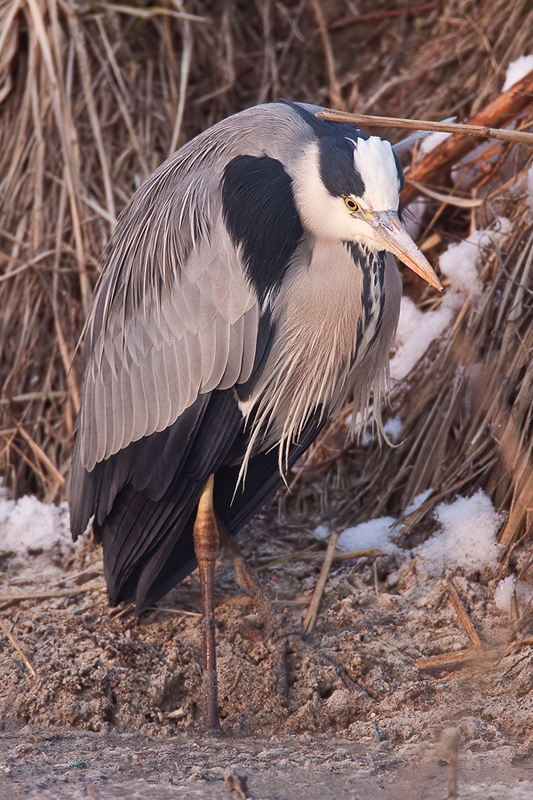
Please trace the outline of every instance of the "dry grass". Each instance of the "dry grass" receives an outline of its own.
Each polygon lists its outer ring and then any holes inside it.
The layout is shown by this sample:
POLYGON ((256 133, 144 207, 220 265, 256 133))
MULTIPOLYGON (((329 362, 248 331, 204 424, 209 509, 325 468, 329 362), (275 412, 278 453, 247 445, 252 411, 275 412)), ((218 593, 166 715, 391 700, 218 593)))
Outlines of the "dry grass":
MULTIPOLYGON (((51 501, 62 497, 79 397, 80 359, 71 364, 99 268, 98 259, 122 206, 148 174, 180 144, 221 118, 250 105, 283 96, 369 113, 435 119, 456 115, 462 120, 479 110, 500 90, 508 63, 526 51, 533 38, 533 16, 529 3, 498 0, 390 4, 381 8, 367 0, 357 4, 358 21, 349 2, 314 0, 207 3, 202 0, 168 0, 160 5, 97 2, 75 4, 72 0, 3 0, 0 7, 0 469, 14 496, 32 491, 51 501)), ((509 541, 524 533, 531 494, 531 403, 533 391, 531 304, 533 228, 526 220, 526 204, 505 186, 527 165, 527 152, 499 142, 494 165, 456 189, 469 197, 472 191, 489 198, 481 210, 467 211, 436 206, 422 238, 433 261, 450 242, 503 213, 511 217, 515 226, 503 252, 487 251, 482 278, 488 288, 481 308, 464 306, 447 340, 440 343, 412 377, 396 390, 392 403, 402 416, 405 445, 399 449, 339 448, 337 427, 314 452, 307 476, 297 473, 294 506, 316 514, 328 502, 328 515, 345 522, 404 508, 416 493, 430 486, 439 488, 406 527, 419 526, 437 500, 483 486, 500 507, 512 509, 505 535, 509 541)), ((436 301, 409 284, 418 302, 427 305, 436 301)))

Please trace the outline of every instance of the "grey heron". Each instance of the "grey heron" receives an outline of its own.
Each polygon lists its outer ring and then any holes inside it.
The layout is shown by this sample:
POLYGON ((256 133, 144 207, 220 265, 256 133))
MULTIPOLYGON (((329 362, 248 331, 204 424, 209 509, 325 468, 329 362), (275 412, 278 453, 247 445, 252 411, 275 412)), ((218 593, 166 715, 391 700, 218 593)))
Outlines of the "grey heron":
POLYGON ((401 223, 398 214, 402 172, 391 144, 349 125, 316 118, 317 107, 282 100, 243 111, 211 127, 177 151, 148 178, 125 207, 102 258, 103 266, 86 326, 84 378, 69 488, 72 535, 78 538, 93 517, 93 532, 103 548, 105 573, 110 603, 135 602, 138 609, 153 604, 199 564, 203 608, 206 723, 213 728, 218 722, 214 636, 214 566, 218 549, 217 518, 235 535, 281 484, 287 471, 317 436, 327 419, 352 396, 357 411, 366 407, 371 392, 378 399, 387 377, 389 351, 399 315, 402 280, 390 252, 438 289, 438 278, 401 223))

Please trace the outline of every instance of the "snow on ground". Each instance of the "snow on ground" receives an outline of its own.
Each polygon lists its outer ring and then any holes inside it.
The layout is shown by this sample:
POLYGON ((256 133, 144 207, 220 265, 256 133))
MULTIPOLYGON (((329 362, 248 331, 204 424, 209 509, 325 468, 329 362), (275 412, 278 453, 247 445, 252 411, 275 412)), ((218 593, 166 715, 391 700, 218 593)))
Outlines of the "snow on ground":
POLYGON ((482 263, 484 249, 494 240, 499 244, 511 229, 511 224, 507 218, 498 218, 489 229, 473 232, 467 239, 452 245, 440 256, 440 270, 450 281, 450 285, 447 289, 438 308, 424 313, 407 297, 402 298, 400 317, 396 336, 395 351, 390 363, 391 379, 398 381, 405 377, 424 354, 431 343, 442 335, 464 303, 468 299, 478 303, 483 291, 478 276, 482 263))
MULTIPOLYGON (((498 555, 497 533, 503 521, 503 515, 496 513, 489 498, 481 490, 471 498, 457 498, 452 504, 442 503, 435 508, 435 516, 442 530, 411 552, 416 556, 427 575, 437 575, 447 568, 460 568, 470 574, 486 567, 496 567, 498 555)), ((59 544, 62 548, 74 546, 70 537, 68 508, 66 502, 58 506, 44 504, 32 496, 25 496, 16 501, 10 500, 5 489, 0 488, 0 552, 10 552, 22 556, 39 551, 49 551, 59 544)), ((387 516, 360 524, 341 532, 337 547, 345 552, 377 547, 386 553, 408 558, 412 557, 397 547, 392 540, 397 533, 397 519, 387 516)), ((517 587, 503 580, 498 587, 499 607, 508 606, 510 594, 516 590, 519 603, 523 604, 533 597, 533 589, 526 598, 525 584, 519 583, 517 587)), ((432 490, 428 490, 417 497, 406 513, 411 513, 425 501, 432 490)), ((330 534, 326 526, 319 526, 315 532, 318 537, 325 538, 330 534)))
MULTIPOLYGON (((434 516, 441 525, 441 529, 425 542, 409 552, 400 550, 391 540, 397 533, 397 520, 391 517, 384 517, 360 524, 341 533, 338 542, 338 549, 348 551, 379 547, 384 552, 394 554, 407 560, 413 555, 417 557, 421 572, 429 576, 437 576, 447 569, 461 569, 468 575, 481 571, 486 567, 496 568, 498 562, 499 548, 497 536, 505 515, 496 513, 489 498, 480 489, 472 498, 458 497, 453 503, 441 503, 435 509, 434 516)), ((428 490, 417 497, 406 513, 411 513, 425 501, 432 490, 428 490)), ((320 538, 326 538, 330 531, 324 526, 319 526, 315 532, 320 538)), ((507 603, 507 590, 500 589, 503 604, 507 603)))
POLYGON ((384 431, 385 433, 393 443, 395 443, 400 433, 403 424, 401 418, 398 413, 397 415, 388 419, 384 426, 384 431))
MULTIPOLYGON (((347 529, 341 533, 337 544, 337 548, 345 552, 365 549, 370 548, 377 548, 382 550, 387 553, 400 553, 399 548, 390 540, 394 533, 392 529, 397 520, 392 517, 383 517, 381 518, 372 520, 347 529)), ((329 534, 329 530, 324 526, 319 526, 315 532, 320 538, 326 538, 329 534)))
POLYGON ((496 513, 490 500, 480 489, 472 498, 459 497, 452 504, 442 503, 435 508, 435 517, 441 524, 442 530, 414 550, 428 575, 437 576, 447 567, 463 569, 469 575, 488 567, 496 568, 498 561, 499 547, 497 543, 497 533, 504 519, 504 515, 496 513))
POLYGON ((59 506, 49 505, 42 503, 34 496, 25 496, 16 501, 9 499, 7 490, 0 486, 0 552, 11 552, 22 555, 37 550, 49 551, 57 544, 72 546, 69 525, 69 516, 67 504, 63 503, 59 506))
POLYGON ((498 582, 494 597, 495 604, 503 613, 510 613, 512 608, 513 598, 515 597, 519 607, 523 608, 533 603, 533 588, 528 584, 523 581, 517 581, 515 576, 511 575, 498 582))

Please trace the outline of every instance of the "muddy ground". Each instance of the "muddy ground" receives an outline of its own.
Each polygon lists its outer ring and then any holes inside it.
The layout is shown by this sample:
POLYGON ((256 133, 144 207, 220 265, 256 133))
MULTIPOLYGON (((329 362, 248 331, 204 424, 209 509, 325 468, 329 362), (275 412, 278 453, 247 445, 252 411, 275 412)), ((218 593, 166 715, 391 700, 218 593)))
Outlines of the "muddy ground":
POLYGON ((498 577, 495 573, 427 577, 416 559, 392 556, 343 562, 333 566, 314 630, 304 638, 301 624, 317 579, 325 545, 301 527, 274 527, 263 519, 239 538, 253 567, 303 550, 307 552, 258 572, 281 622, 271 636, 237 585, 229 559, 222 556, 217 573, 219 685, 223 737, 207 739, 200 732, 201 652, 198 581, 195 573, 143 617, 114 616, 107 605, 99 553, 87 543, 75 552, 66 547, 25 557, 3 555, 0 606, 2 620, 13 641, 0 631, 0 798, 229 797, 223 770, 235 763, 247 772, 251 798, 289 798, 446 797, 453 737, 457 731, 459 798, 533 798, 533 641, 529 611, 515 607, 505 614, 493 603, 498 577), (451 601, 449 577, 453 579, 463 613, 451 601), (11 595, 31 597, 13 602, 11 595))

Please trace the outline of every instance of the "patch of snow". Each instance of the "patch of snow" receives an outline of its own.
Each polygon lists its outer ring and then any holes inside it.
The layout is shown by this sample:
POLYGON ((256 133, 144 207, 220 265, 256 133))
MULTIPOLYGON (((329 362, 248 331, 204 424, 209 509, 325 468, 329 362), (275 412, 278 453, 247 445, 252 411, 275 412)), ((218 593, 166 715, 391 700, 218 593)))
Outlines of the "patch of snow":
POLYGON ((483 259, 483 251, 494 239, 499 244, 502 239, 511 229, 511 222, 505 218, 497 218, 492 228, 481 231, 474 231, 466 240, 450 245, 440 258, 440 270, 451 282, 438 309, 424 313, 407 297, 402 298, 399 322, 396 336, 395 351, 390 363, 390 375, 393 380, 402 380, 425 353, 431 342, 441 336, 467 299, 475 300, 481 297, 482 289, 478 275, 483 259))
POLYGON ((330 529, 327 527, 323 525, 319 525, 315 530, 315 534, 318 538, 323 539, 328 538, 328 537, 330 533, 330 529))
POLYGON ((438 338, 446 329, 451 322, 453 317, 452 309, 445 306, 444 299, 440 308, 434 311, 424 313, 418 309, 411 299, 403 296, 401 303, 400 317, 396 336, 395 351, 390 363, 390 374, 392 379, 398 381, 405 377, 422 357, 433 340, 438 338))
MULTIPOLYGON (((396 524, 397 520, 391 517, 383 517, 378 519, 371 520, 348 529, 341 533, 338 540, 337 548, 345 552, 373 548, 380 549, 387 553, 401 553, 400 549, 389 540, 394 533, 392 527, 396 524)), ((329 537, 331 529, 321 524, 315 530, 315 535, 322 540, 329 537)))
POLYGON ((507 613, 509 613, 511 609, 511 605, 512 597, 514 593, 516 580, 513 575, 507 577, 499 582, 495 591, 494 598, 495 604, 500 611, 507 613))
POLYGON ((395 442, 400 433, 403 424, 400 416, 396 414, 396 416, 388 419, 384 426, 384 430, 388 437, 394 442, 395 442))
POLYGON ((442 273, 451 280, 451 285, 443 301, 456 312, 461 308, 465 299, 469 297, 479 297, 482 289, 478 276, 482 263, 484 250, 492 245, 494 241, 499 244, 502 238, 510 232, 513 227, 507 218, 497 218, 494 228, 474 232, 465 240, 449 246, 447 250, 440 256, 439 264, 442 273))
POLYGON ((516 591, 516 598, 519 606, 527 606, 533 601, 533 588, 528 584, 522 581, 517 582, 515 576, 511 575, 500 581, 497 586, 494 596, 494 601, 499 610, 506 613, 510 612, 513 595, 516 591))
POLYGON ((445 568, 462 568, 469 574, 481 570, 486 567, 496 567, 498 562, 498 548, 496 536, 505 516, 496 513, 489 498, 480 489, 472 498, 459 498, 450 504, 442 503, 435 510, 435 516, 442 526, 442 531, 437 533, 426 542, 414 549, 413 553, 419 557, 426 572, 430 575, 440 575, 445 568))
POLYGON ((377 548, 382 550, 386 553, 396 553, 400 552, 399 548, 389 540, 394 533, 392 527, 397 521, 391 517, 383 517, 381 518, 372 520, 347 529, 340 535, 337 546, 339 550, 348 551, 359 550, 369 548, 377 548))
POLYGON ((508 89, 528 73, 533 70, 533 55, 528 55, 526 56, 522 56, 510 63, 506 73, 506 79, 502 91, 506 91, 508 89))
MULTIPOLYGON (((472 498, 459 497, 453 503, 442 503, 435 508, 435 517, 441 524, 442 529, 425 542, 412 550, 412 555, 417 557, 419 571, 422 576, 440 576, 447 569, 462 569, 468 574, 497 566, 500 547, 497 543, 497 533, 506 515, 496 513, 489 498, 480 489, 472 498)), ((347 529, 339 537, 337 548, 343 551, 355 551, 370 548, 381 549, 384 553, 395 554, 403 559, 411 557, 391 541, 396 532, 397 519, 388 516, 368 521, 347 529)), ((496 591, 495 602, 498 607, 508 609, 509 598, 514 586, 503 580, 496 591)), ((433 489, 429 489, 417 495, 405 513, 409 514, 425 502, 433 489)), ((521 582, 519 602, 524 604, 533 598, 533 588, 521 582)), ((327 538, 332 530, 322 525, 316 528, 315 533, 321 539, 327 538)))
POLYGON ((33 550, 49 550, 57 544, 72 545, 69 527, 69 516, 68 507, 65 502, 59 506, 49 505, 42 503, 34 496, 25 496, 16 501, 9 499, 6 490, 0 487, 0 551, 24 554, 33 550))

